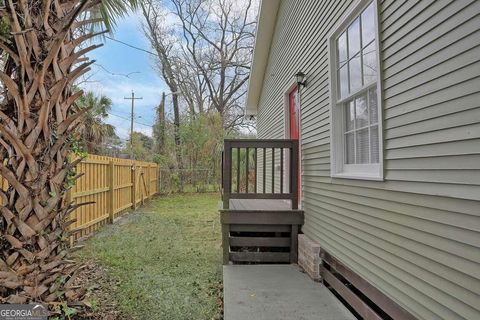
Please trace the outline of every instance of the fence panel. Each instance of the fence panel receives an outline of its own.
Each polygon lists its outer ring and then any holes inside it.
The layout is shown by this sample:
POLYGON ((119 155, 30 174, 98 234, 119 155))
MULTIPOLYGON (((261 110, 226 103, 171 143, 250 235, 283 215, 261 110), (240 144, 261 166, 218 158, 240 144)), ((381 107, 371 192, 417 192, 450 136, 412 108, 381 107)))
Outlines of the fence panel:
MULTIPOLYGON (((78 174, 82 174, 70 191, 66 194, 67 201, 73 201, 77 203, 88 203, 74 211, 71 218, 77 220, 69 227, 75 231, 73 238, 74 240, 87 235, 121 215, 124 211, 131 208, 135 209, 138 205, 158 192, 158 166, 152 163, 115 158, 103 156, 90 155, 75 167, 78 174)), ((6 190, 8 186, 7 182, 0 175, 0 188, 6 190)), ((3 201, 0 197, 0 206, 3 201)))
POLYGON ((113 218, 118 217, 121 212, 133 206, 132 195, 132 189, 133 185, 132 180, 132 163, 113 163, 114 173, 114 178, 113 182, 114 186, 114 195, 113 199, 114 203, 113 214, 113 218))

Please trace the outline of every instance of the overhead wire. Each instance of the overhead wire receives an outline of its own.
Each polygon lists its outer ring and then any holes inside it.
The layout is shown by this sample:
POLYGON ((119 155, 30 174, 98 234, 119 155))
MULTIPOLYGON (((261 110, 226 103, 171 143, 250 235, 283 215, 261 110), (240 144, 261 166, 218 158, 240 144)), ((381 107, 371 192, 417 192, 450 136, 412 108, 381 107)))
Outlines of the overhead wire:
MULTIPOLYGON (((131 118, 129 118, 115 114, 110 112, 111 113, 107 113, 110 115, 126 120, 131 121, 131 118)), ((133 122, 137 124, 149 127, 153 127, 155 126, 151 124, 147 124, 134 120, 133 122)))
POLYGON ((112 38, 108 36, 106 36, 104 37, 110 40, 124 45, 137 50, 147 53, 154 56, 158 57, 159 56, 155 53, 139 47, 133 45, 123 41, 112 38))

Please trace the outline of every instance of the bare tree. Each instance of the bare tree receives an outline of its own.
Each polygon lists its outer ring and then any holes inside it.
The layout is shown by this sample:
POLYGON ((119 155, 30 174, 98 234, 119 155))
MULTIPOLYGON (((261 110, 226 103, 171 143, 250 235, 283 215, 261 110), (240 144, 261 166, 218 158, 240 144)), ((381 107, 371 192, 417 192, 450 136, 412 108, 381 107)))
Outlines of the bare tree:
POLYGON ((185 102, 189 114, 194 116, 198 112, 216 111, 221 114, 224 129, 231 130, 245 124, 243 106, 250 69, 251 57, 253 51, 256 7, 251 0, 238 1, 230 0, 163 0, 145 0, 143 4, 143 13, 146 19, 144 31, 158 55, 158 63, 168 86, 174 81, 175 90, 179 90, 181 100, 185 102))
POLYGON ((252 5, 252 0, 239 1, 227 0, 171 0, 182 27, 182 34, 184 41, 183 49, 186 57, 191 59, 202 76, 205 82, 211 104, 222 116, 224 123, 224 128, 228 130, 242 124, 244 119, 242 106, 246 91, 246 86, 249 76, 251 56, 253 50, 256 19, 255 18, 256 7, 252 5))
POLYGON ((163 154, 165 149, 166 122, 165 115, 165 102, 166 96, 164 91, 162 94, 162 99, 157 109, 157 124, 154 128, 154 136, 156 140, 155 142, 156 146, 156 150, 159 154, 163 154))
POLYGON ((174 129, 175 151, 178 169, 183 169, 183 161, 181 153, 180 124, 179 88, 179 80, 175 68, 174 59, 172 54, 174 42, 172 38, 165 32, 164 24, 165 18, 159 6, 152 0, 146 0, 139 3, 145 18, 143 27, 145 35, 149 40, 158 57, 158 66, 164 80, 172 94, 172 100, 174 115, 174 129))
POLYGON ((179 86, 182 97, 186 104, 190 116, 194 116, 198 113, 203 113, 208 109, 209 99, 206 80, 202 73, 190 58, 182 53, 181 52, 182 57, 175 59, 176 70, 179 81, 179 86))

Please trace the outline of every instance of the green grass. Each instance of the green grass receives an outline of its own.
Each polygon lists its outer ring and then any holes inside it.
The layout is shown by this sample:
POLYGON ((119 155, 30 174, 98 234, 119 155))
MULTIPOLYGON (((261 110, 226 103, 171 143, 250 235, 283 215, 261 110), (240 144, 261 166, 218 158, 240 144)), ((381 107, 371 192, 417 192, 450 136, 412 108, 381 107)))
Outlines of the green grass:
POLYGON ((130 319, 216 319, 220 313, 218 302, 218 290, 221 277, 221 234, 217 208, 219 198, 217 194, 188 194, 160 197, 150 201, 147 205, 112 225, 108 226, 86 242, 81 254, 82 259, 93 259, 107 269, 107 276, 118 284, 111 293, 122 313, 130 319))

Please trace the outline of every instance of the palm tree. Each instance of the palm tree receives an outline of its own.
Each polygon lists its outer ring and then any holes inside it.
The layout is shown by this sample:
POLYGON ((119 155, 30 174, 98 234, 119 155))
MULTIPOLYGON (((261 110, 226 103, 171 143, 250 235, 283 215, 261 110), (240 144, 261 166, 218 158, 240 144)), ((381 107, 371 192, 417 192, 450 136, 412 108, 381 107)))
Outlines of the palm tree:
POLYGON ((87 110, 82 120, 77 128, 78 135, 78 139, 82 139, 89 153, 98 153, 101 148, 101 144, 107 139, 115 135, 115 129, 112 125, 104 123, 105 118, 107 118, 112 106, 112 102, 111 99, 105 96, 97 96, 91 91, 89 91, 77 100, 77 105, 80 111, 87 110))
MULTIPOLYGON (((70 157, 72 147, 76 142, 73 134, 87 110, 74 107, 74 103, 83 94, 72 90, 75 80, 87 72, 94 61, 89 61, 84 55, 99 46, 87 42, 106 31, 97 32, 99 23, 106 21, 98 16, 98 12, 115 16, 124 13, 134 2, 125 0, 64 0, 60 1, 6 0, 0 3, 3 34, 0 38, 0 78, 2 85, 0 89, 0 160, 0 174, 8 181, 9 189, 0 192, 2 203, 0 213, 0 303, 24 303, 34 301, 52 302, 61 300, 72 301, 79 299, 84 289, 73 286, 73 279, 79 268, 77 264, 69 259, 70 251, 68 226, 73 222, 68 215, 80 205, 65 200, 66 191, 72 186, 76 177, 74 169, 80 158, 70 157)), ((106 26, 113 23, 107 20, 106 26)))

